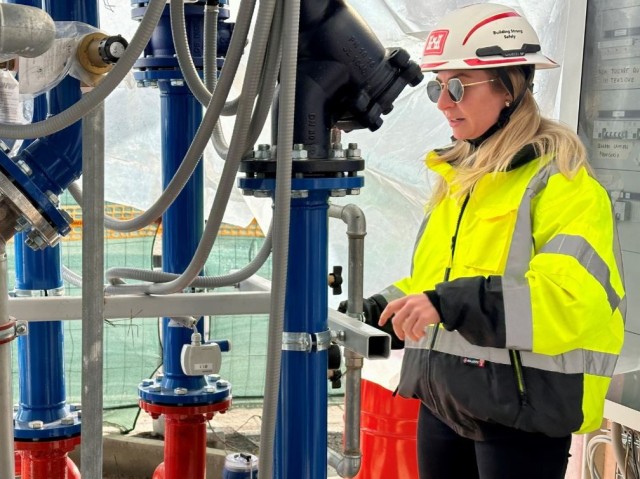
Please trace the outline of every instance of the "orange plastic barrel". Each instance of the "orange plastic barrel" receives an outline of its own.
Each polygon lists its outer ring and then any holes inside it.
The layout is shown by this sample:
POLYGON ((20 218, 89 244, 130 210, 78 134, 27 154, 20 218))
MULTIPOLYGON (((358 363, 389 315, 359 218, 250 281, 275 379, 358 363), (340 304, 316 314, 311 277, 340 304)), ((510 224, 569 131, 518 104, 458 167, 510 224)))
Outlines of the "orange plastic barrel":
POLYGON ((416 451, 416 437, 417 421, 420 404, 419 400, 402 398, 398 395, 394 396, 391 391, 369 380, 361 380, 361 444, 362 458, 360 471, 354 478, 359 479, 377 479, 384 478, 403 479, 418 478, 418 473, 416 451))

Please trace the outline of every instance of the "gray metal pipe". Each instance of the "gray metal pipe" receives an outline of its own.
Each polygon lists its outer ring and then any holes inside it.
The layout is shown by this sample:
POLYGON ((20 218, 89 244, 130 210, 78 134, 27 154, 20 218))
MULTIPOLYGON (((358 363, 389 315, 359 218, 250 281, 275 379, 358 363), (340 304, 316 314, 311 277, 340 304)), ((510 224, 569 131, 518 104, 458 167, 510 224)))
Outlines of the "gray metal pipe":
MULTIPOLYGON (((342 454, 328 449, 328 461, 341 477, 351 478, 357 474, 361 465, 360 436, 361 392, 361 374, 363 363, 363 356, 346 348, 344 353, 346 370, 345 377, 345 430, 342 454)), ((364 239, 366 235, 366 221, 363 211, 354 204, 343 206, 329 205, 329 216, 342 219, 346 223, 349 246, 348 285, 348 300, 347 315, 362 319, 363 303, 364 239)))
MULTIPOLYGON (((0 478, 13 478, 15 474, 13 425, 13 409, 11 359, 11 341, 0 345, 0 445, 0 478)), ((8 304, 7 261, 5 240, 0 240, 0 327, 9 323, 8 304)))
POLYGON ((102 430, 103 412, 103 334, 104 300, 103 282, 104 260, 104 103, 100 104, 84 118, 82 125, 83 157, 83 189, 86 193, 83 205, 82 254, 83 261, 82 270, 83 281, 82 310, 83 319, 82 328, 82 433, 81 466, 83 479, 101 479, 103 460, 103 434, 102 430))

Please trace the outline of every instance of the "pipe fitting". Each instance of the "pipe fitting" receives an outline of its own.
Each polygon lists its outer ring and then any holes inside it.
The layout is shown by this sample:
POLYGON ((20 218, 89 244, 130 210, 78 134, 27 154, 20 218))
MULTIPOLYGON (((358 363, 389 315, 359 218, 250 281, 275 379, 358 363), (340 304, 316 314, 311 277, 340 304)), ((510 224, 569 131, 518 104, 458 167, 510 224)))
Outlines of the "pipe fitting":
POLYGON ((361 465, 361 454, 354 455, 350 454, 341 454, 331 449, 328 449, 328 462, 337 472, 340 477, 347 478, 352 478, 359 472, 361 465))

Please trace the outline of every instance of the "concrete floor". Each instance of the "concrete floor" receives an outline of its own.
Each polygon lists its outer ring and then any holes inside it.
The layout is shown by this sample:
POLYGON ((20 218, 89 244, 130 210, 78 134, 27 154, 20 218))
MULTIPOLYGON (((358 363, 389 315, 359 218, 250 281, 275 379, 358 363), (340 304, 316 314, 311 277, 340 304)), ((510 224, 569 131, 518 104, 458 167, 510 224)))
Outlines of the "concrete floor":
MULTIPOLYGON (((141 414, 135 429, 131 434, 124 436, 113 430, 105 429, 103 453, 104 458, 103 469, 103 479, 151 479, 156 466, 163 460, 163 451, 164 445, 158 431, 162 430, 162 423, 154 422, 147 414, 141 414)), ((226 454, 245 451, 258 443, 261 424, 261 408, 252 408, 234 407, 223 414, 217 414, 209 423, 207 456, 207 479, 221 479, 226 454)), ((334 443, 339 442, 343 426, 343 405, 331 405, 328 409, 328 430, 334 443)), ((70 456, 80 468, 80 449, 76 449, 70 456)), ((329 467, 327 479, 339 479, 334 470, 329 467)), ((331 446, 339 450, 339 444, 331 446)))

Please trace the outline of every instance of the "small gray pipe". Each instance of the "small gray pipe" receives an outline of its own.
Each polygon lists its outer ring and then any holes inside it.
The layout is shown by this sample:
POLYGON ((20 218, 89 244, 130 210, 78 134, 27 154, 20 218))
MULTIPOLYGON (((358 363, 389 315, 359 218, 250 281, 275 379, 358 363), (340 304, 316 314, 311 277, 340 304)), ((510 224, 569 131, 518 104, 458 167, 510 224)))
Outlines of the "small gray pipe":
MULTIPOLYGON (((0 478, 13 478, 15 475, 13 413, 11 358, 11 341, 0 345, 0 445, 0 478)), ((6 241, 0 238, 0 326, 7 324, 10 320, 8 310, 8 293, 6 241)))
POLYGON ((102 479, 103 449, 103 334, 104 300, 103 282, 104 258, 104 104, 101 103, 84 118, 82 123, 83 165, 83 189, 89 193, 84 197, 83 207, 82 252, 83 291, 82 298, 82 383, 81 400, 83 409, 82 422, 82 438, 81 459, 82 477, 88 479, 102 479))
MULTIPOLYGON (((342 454, 328 448, 328 461, 341 477, 352 478, 359 472, 361 465, 360 436, 361 392, 361 374, 363 363, 363 357, 358 353, 345 349, 344 353, 346 370, 345 377, 345 428, 343 448, 342 454)), ((347 226, 347 232, 349 244, 348 291, 348 300, 347 315, 362 320, 363 302, 364 239, 366 235, 366 221, 363 211, 355 205, 351 204, 345 206, 329 205, 329 217, 340 218, 347 226)))

